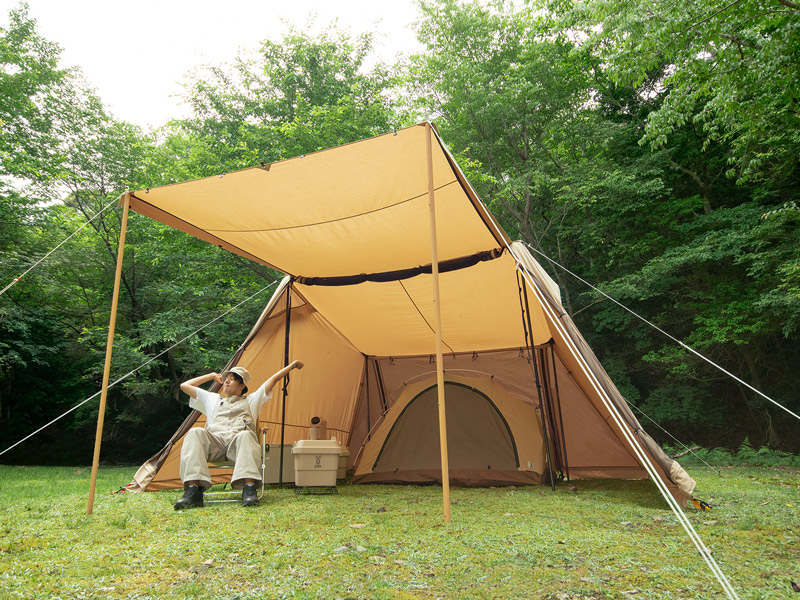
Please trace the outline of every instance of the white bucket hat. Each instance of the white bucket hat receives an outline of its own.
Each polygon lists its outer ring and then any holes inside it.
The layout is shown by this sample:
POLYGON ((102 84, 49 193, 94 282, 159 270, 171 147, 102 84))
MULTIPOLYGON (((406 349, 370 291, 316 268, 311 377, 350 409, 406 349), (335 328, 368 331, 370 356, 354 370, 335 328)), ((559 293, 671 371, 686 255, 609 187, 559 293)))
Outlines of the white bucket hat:
POLYGON ((251 377, 249 373, 245 368, 239 366, 235 366, 231 368, 226 370, 222 374, 223 379, 228 373, 232 373, 238 375, 243 381, 245 388, 244 390, 246 393, 251 377))

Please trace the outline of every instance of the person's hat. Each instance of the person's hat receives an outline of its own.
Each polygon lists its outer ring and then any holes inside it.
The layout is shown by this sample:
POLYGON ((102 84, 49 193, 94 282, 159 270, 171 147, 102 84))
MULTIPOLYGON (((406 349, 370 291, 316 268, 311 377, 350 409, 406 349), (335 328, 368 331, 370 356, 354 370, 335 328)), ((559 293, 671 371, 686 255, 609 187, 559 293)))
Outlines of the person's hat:
POLYGON ((223 372, 222 377, 224 378, 228 373, 232 373, 238 375, 242 380, 246 388, 248 386, 251 377, 248 371, 244 368, 239 366, 235 366, 223 372))

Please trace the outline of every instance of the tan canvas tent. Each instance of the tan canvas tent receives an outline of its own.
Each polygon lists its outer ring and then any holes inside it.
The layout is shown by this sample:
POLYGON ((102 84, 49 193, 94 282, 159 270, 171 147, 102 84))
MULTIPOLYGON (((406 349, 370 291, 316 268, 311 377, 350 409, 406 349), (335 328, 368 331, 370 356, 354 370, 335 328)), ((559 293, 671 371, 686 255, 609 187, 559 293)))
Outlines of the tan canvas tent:
MULTIPOLYGON (((512 242, 483 205, 431 126, 423 124, 348 145, 206 179, 128 193, 131 209, 287 274, 230 364, 244 365, 258 382, 280 369, 288 355, 306 362, 306 368, 292 376, 284 409, 280 389, 259 417, 269 428, 270 443, 306 438, 311 416, 324 416, 329 432, 350 448, 350 465, 357 481, 439 481, 443 476, 433 432, 426 430, 423 444, 418 437, 434 418, 430 389, 447 397, 448 447, 452 462, 448 480, 466 484, 538 483, 551 480, 551 472, 571 477, 654 477, 684 506, 695 484, 646 434, 561 305, 559 289, 521 244, 512 242), (434 201, 436 263, 432 263, 430 208, 434 201), (442 358, 437 360, 436 335, 441 335, 442 358), (443 371, 444 385, 436 385, 437 370, 443 371)), ((134 487, 140 491, 179 487, 177 464, 183 430, 203 423, 193 413, 164 449, 137 472, 134 487)))

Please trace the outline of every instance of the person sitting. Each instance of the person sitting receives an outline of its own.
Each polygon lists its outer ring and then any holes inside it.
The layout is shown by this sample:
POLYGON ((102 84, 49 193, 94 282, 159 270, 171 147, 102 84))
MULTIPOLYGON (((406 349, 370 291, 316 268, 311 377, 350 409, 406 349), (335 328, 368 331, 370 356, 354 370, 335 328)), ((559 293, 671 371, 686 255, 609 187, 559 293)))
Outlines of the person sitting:
POLYGON ((242 506, 254 506, 258 504, 257 486, 261 486, 261 474, 259 466, 261 451, 256 432, 257 419, 262 407, 271 398, 273 386, 293 369, 301 369, 305 364, 300 361, 294 361, 270 377, 252 394, 246 396, 251 375, 245 368, 236 366, 220 374, 214 372, 191 379, 181 384, 181 390, 190 396, 189 406, 207 416, 206 427, 196 427, 189 430, 184 437, 181 453, 180 476, 184 486, 184 494, 174 505, 175 510, 203 507, 203 493, 212 485, 208 461, 221 460, 231 460, 235 462, 230 486, 234 489, 242 489, 242 506), (213 380, 221 385, 221 394, 210 392, 198 386, 213 380))

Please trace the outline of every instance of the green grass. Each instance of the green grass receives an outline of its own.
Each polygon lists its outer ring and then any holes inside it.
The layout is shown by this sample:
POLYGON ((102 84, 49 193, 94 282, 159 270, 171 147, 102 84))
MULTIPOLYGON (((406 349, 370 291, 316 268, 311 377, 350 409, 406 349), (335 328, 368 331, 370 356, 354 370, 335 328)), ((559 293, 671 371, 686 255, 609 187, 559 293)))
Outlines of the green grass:
MULTIPOLYGON (((180 492, 110 494, 131 479, 134 468, 101 468, 93 516, 85 515, 90 469, 2 466, 0 478, 0 598, 98 598, 219 599, 326 598, 412 599, 526 598, 567 599, 724 598, 723 593, 652 484, 646 481, 582 481, 561 485, 554 494, 547 488, 452 489, 452 523, 443 523, 441 487, 381 486, 340 486, 338 496, 298 496, 290 489, 270 489, 257 509, 225 504, 177 513, 172 507, 180 492)), ((701 468, 693 472, 701 497, 715 506, 711 512, 686 512, 742 599, 800 598, 791 588, 791 581, 800 581, 800 543, 798 515, 800 472, 787 468, 724 467, 721 475, 701 468)))

